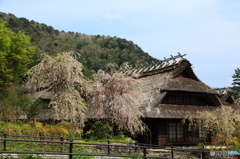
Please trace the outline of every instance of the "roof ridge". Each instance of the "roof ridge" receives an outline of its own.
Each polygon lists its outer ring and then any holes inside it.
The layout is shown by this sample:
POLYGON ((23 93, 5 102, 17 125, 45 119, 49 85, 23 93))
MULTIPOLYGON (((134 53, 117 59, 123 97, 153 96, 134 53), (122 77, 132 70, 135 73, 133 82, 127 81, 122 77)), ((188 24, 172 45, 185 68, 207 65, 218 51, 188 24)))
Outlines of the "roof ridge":
POLYGON ((168 58, 165 58, 164 56, 164 60, 158 60, 158 62, 151 61, 153 62, 150 64, 146 62, 146 64, 145 65, 141 64, 139 65, 135 65, 134 67, 128 66, 130 65, 125 65, 120 68, 120 72, 130 76, 136 73, 145 73, 154 71, 163 69, 177 64, 181 61, 185 59, 186 58, 182 58, 187 54, 183 54, 183 55, 178 52, 178 55, 174 56, 170 55, 172 57, 168 58), (177 61, 178 58, 181 58, 181 59, 177 61))
POLYGON ((219 94, 222 95, 220 94, 224 94, 228 92, 229 92, 229 87, 224 87, 220 88, 211 88, 214 90, 219 94))

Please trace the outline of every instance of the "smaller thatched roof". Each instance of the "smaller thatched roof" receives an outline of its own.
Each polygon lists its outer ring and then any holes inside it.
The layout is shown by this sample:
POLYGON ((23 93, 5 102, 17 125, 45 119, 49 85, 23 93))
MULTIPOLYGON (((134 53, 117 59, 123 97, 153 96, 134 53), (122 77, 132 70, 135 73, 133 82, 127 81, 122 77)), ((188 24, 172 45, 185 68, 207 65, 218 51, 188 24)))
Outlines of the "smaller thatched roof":
POLYGON ((228 105, 230 102, 230 104, 234 102, 233 98, 232 97, 229 93, 226 93, 224 94, 219 97, 222 102, 227 102, 228 105))
POLYGON ((234 99, 229 92, 228 88, 214 88, 214 90, 218 93, 218 97, 223 105, 228 105, 234 103, 234 99))

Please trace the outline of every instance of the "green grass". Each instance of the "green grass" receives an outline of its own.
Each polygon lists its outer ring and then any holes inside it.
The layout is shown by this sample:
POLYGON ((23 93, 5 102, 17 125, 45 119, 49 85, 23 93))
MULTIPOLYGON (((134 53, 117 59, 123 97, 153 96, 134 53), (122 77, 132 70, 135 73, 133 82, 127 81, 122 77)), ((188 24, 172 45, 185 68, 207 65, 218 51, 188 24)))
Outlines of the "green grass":
POLYGON ((132 143, 136 142, 128 138, 115 136, 113 139, 99 140, 93 140, 95 141, 90 140, 78 139, 74 139, 74 142, 89 143, 104 144, 108 144, 108 141, 113 142, 127 142, 125 143, 134 142, 132 143))
POLYGON ((90 141, 81 139, 77 139, 75 140, 74 141, 74 142, 85 143, 90 143, 103 144, 108 144, 108 142, 106 141, 102 141, 98 140, 100 141, 96 140, 94 141, 88 140, 90 141))

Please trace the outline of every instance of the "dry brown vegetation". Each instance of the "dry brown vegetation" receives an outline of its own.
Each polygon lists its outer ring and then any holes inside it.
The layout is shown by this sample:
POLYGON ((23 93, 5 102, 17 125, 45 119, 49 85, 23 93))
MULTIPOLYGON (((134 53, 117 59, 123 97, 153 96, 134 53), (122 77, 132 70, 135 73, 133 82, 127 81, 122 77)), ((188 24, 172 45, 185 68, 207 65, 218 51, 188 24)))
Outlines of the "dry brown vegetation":
POLYGON ((206 111, 198 112, 194 114, 187 116, 183 122, 184 122, 188 121, 191 128, 199 128, 201 127, 203 131, 205 131, 204 135, 209 134, 210 134, 219 138, 225 139, 229 139, 233 136, 236 131, 237 126, 240 122, 240 116, 239 112, 231 108, 231 106, 222 106, 212 111, 206 111))

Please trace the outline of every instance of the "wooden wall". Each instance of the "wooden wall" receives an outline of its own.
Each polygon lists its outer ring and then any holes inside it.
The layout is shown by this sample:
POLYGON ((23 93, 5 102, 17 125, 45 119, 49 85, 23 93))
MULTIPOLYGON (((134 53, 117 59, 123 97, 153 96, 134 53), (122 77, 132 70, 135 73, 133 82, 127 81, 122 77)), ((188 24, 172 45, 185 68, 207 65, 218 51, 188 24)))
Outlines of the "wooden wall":
POLYGON ((157 141, 158 139, 158 145, 167 145, 167 139, 168 141, 167 136, 167 123, 165 122, 160 122, 159 120, 158 125, 158 136, 157 141))

